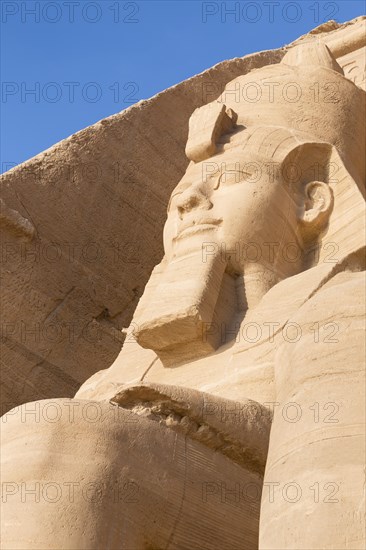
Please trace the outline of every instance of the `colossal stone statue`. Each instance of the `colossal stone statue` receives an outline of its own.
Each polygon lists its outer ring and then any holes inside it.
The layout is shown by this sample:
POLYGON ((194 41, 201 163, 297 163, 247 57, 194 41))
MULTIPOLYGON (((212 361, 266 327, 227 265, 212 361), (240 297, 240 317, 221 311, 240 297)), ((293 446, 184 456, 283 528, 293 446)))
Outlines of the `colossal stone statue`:
POLYGON ((324 44, 313 41, 291 48, 279 64, 258 69, 229 83, 219 99, 196 110, 190 120, 186 153, 191 163, 171 196, 164 232, 165 257, 153 272, 137 308, 120 355, 109 369, 103 370, 84 383, 74 399, 46 400, 27 404, 8 413, 3 420, 3 474, 4 484, 3 543, 5 548, 42 549, 172 549, 351 550, 364 548, 364 367, 363 312, 364 270, 365 92, 344 76, 343 71, 324 44))

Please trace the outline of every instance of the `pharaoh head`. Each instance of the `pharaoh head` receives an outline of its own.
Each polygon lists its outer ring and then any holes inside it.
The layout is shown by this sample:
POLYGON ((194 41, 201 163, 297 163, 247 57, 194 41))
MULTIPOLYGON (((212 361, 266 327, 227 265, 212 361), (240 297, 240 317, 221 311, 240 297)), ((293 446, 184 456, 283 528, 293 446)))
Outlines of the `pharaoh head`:
POLYGON ((295 47, 286 54, 281 63, 256 70, 231 82, 217 100, 196 110, 190 120, 186 154, 190 161, 187 171, 171 195, 164 232, 165 258, 155 269, 135 314, 136 336, 141 346, 153 348, 164 360, 173 348, 183 359, 208 353, 217 347, 217 342, 202 339, 202 327, 215 320, 229 322, 238 311, 254 307, 264 294, 279 281, 315 266, 324 259, 327 244, 333 243, 340 259, 361 245, 363 210, 362 192, 365 174, 363 114, 365 107, 365 93, 347 79, 325 45, 311 42, 295 47), (350 208, 353 226, 350 232, 350 208))

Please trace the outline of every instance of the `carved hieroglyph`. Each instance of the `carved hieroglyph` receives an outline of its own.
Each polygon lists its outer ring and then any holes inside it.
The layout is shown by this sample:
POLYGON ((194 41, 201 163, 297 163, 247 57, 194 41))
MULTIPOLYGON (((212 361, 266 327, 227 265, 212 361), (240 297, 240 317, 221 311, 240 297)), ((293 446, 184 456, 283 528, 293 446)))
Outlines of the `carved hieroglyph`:
MULTIPOLYGON (((326 45, 318 32, 298 41, 277 64, 266 65, 232 79, 218 97, 192 112, 185 151, 191 163, 171 194, 164 231, 164 258, 154 269, 136 309, 122 349, 112 366, 95 374, 83 384, 74 399, 36 401, 12 410, 3 418, 3 470, 5 493, 2 537, 6 548, 131 549, 170 548, 293 550, 352 550, 365 548, 363 478, 365 427, 364 332, 365 162, 365 92, 355 79, 351 80, 335 58, 349 56, 360 44, 357 20, 353 35, 347 25, 326 45), (353 37, 353 46, 345 44, 344 35, 353 37)), ((11 211, 7 217, 30 233, 32 228, 11 211)))

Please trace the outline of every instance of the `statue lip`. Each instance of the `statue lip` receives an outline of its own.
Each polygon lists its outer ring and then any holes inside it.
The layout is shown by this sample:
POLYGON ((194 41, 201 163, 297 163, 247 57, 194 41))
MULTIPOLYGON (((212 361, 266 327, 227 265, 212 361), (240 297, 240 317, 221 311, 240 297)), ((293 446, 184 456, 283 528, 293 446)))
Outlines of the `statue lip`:
POLYGON ((207 218, 203 218, 198 220, 190 220, 182 224, 174 240, 177 240, 183 237, 205 231, 215 229, 222 223, 222 219, 207 218))

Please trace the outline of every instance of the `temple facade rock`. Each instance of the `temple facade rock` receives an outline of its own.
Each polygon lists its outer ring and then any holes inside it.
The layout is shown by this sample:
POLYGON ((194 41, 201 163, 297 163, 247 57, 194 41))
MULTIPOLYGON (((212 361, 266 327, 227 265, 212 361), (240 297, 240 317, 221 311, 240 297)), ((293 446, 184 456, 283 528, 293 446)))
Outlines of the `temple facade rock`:
POLYGON ((364 338, 365 282, 365 17, 341 25, 330 21, 282 49, 228 61, 69 138, 4 175, 3 211, 6 324, 4 330, 4 412, 2 419, 3 548, 88 550, 105 548, 132 550, 172 549, 239 550, 357 550, 365 547, 365 343, 364 338))
MULTIPOLYGON (((163 257, 162 230, 170 194, 189 164, 184 151, 188 133, 188 120, 195 109, 218 98, 227 83, 251 70, 280 62, 290 45, 277 50, 260 52, 220 63, 210 69, 71 136, 2 176, 2 306, 4 322, 2 326, 2 412, 33 399, 73 395, 81 384, 95 372, 110 365, 119 353, 124 337, 123 328, 127 327, 153 268, 163 257)), ((328 22, 297 41, 319 39, 326 43, 348 77, 365 90, 365 20, 360 18, 344 24, 328 22)))

